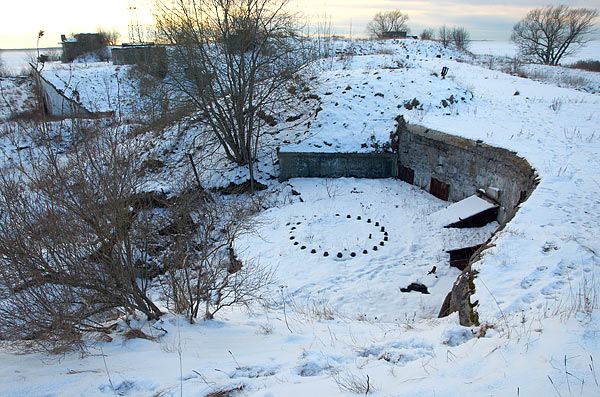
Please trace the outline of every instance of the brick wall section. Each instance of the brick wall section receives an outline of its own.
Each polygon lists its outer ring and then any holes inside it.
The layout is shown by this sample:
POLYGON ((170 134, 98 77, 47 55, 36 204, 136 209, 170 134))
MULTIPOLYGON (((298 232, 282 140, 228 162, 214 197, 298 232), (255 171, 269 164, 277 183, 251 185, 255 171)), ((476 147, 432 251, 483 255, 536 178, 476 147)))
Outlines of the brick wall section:
POLYGON ((537 183, 537 177, 535 171, 526 160, 508 150, 487 145, 481 142, 455 136, 418 126, 410 125, 399 133, 399 165, 402 175, 411 175, 414 171, 413 184, 431 192, 431 181, 435 178, 434 187, 440 182, 449 186, 448 201, 458 201, 472 195, 479 189, 483 188, 496 198, 501 206, 498 221, 502 223, 512 218, 519 203, 525 200, 534 189, 537 183))
POLYGON ((279 180, 284 181, 296 177, 320 177, 325 178, 346 177, 369 178, 383 178, 396 177, 398 169, 397 164, 397 155, 394 153, 306 153, 284 152, 279 151, 278 155, 280 168, 280 173, 279 180))

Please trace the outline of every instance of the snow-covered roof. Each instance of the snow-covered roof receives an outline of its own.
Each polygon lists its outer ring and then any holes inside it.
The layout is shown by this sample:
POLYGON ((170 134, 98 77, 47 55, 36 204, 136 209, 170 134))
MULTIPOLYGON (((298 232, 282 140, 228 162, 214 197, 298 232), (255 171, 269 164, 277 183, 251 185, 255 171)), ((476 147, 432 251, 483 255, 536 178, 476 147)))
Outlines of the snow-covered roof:
POLYGON ((498 205, 476 195, 472 195, 437 212, 433 216, 438 218, 439 222, 445 225, 449 225, 469 218, 490 209, 498 207, 498 205))

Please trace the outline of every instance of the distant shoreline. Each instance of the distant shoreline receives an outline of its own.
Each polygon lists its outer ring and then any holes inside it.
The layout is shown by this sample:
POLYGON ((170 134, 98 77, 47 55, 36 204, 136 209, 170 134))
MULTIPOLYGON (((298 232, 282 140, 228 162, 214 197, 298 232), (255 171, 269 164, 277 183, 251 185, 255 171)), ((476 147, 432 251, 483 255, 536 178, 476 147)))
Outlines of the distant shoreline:
MULTIPOLYGON (((37 48, 18 48, 4 49, 0 48, 0 52, 22 51, 37 51, 37 48)), ((61 47, 42 47, 44 48, 39 48, 40 51, 45 50, 60 50, 63 48, 61 47)))

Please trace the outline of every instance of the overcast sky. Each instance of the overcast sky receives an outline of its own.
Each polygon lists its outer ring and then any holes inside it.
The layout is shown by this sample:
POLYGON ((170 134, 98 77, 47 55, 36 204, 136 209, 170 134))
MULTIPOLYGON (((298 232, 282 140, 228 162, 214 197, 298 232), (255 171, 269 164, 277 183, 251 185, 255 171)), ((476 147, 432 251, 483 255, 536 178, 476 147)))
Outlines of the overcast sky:
MULTIPOLYGON (((333 33, 360 37, 365 35, 365 26, 377 11, 382 10, 398 9, 409 15, 409 26, 413 34, 418 34, 425 28, 437 28, 444 24, 451 26, 463 26, 469 31, 472 39, 508 40, 513 25, 531 9, 548 5, 564 4, 575 7, 600 8, 600 0, 513 0, 505 1, 483 0, 441 0, 437 1, 371 0, 292 0, 291 7, 303 13, 309 21, 326 20, 331 23, 333 33)), ((130 0, 2 0, 4 4, 0 8, 0 48, 30 48, 36 46, 37 32, 42 29, 46 32, 40 43, 40 47, 53 47, 58 45, 61 33, 94 32, 100 26, 110 30, 115 29, 121 32, 121 41, 127 41, 128 9, 130 0)), ((145 3, 149 0, 136 0, 139 6, 141 22, 151 24, 151 16, 145 3)), ((600 34, 597 30, 593 37, 600 40, 600 34)))

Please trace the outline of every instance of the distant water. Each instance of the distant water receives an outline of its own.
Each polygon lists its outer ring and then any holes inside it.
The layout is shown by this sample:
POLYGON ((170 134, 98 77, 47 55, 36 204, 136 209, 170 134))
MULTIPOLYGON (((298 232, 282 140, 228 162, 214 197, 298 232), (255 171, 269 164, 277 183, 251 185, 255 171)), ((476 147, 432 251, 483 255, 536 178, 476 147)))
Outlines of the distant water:
MULTIPOLYGON (((37 56, 37 49, 33 48, 28 49, 14 49, 0 50, 0 58, 5 68, 11 73, 18 74, 28 67, 29 61, 37 56)), ((40 54, 61 53, 61 47, 55 47, 53 48, 40 48, 40 54)))
MULTIPOLYGON (((512 42, 500 41, 477 41, 475 40, 470 42, 470 51, 476 54, 482 55, 505 56, 514 57, 517 53, 517 47, 512 42)), ((591 41, 582 48, 578 50, 573 54, 560 60, 562 64, 568 64, 573 63, 579 60, 586 60, 591 59, 596 60, 600 60, 600 41, 591 41)))

